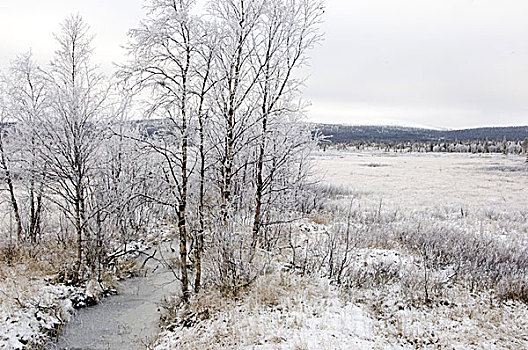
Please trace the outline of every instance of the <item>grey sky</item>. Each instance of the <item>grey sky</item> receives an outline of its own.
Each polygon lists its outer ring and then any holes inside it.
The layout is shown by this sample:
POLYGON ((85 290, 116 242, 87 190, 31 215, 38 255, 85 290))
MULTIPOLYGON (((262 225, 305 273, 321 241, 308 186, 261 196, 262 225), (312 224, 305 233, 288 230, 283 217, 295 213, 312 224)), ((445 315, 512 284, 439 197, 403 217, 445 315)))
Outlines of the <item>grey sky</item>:
MULTIPOLYGON (((313 102, 307 114, 310 120, 322 122, 336 122, 352 124, 388 124, 453 128, 528 124, 528 0, 327 0, 326 20, 324 25, 325 41, 313 51, 305 93, 305 97, 313 102)), ((90 1, 70 0, 1 0, 0 5, 0 65, 4 68, 15 54, 32 49, 37 58, 47 62, 55 47, 52 34, 58 31, 60 22, 70 14, 79 12, 90 25, 95 35, 96 60, 108 69, 113 61, 122 61, 123 53, 119 46, 126 42, 126 31, 137 24, 142 15, 142 0, 94 0, 90 1)))

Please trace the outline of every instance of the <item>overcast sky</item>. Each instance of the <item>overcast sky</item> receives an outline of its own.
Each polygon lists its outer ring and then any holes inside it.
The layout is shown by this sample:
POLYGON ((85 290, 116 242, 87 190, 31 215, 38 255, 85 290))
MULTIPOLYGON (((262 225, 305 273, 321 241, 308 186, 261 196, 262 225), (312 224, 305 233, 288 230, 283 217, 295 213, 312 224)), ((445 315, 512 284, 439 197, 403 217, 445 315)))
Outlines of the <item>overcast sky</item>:
MULTIPOLYGON (((528 0, 326 0, 325 41, 312 51, 305 96, 312 104, 307 114, 311 121, 354 124, 380 124, 450 128, 515 125, 528 125, 528 0)), ((95 60, 105 69, 110 70, 113 62, 123 61, 123 50, 119 47, 126 42, 126 31, 137 24, 143 15, 142 0, 0 0, 0 67, 5 68, 12 57, 31 48, 35 56, 43 62, 49 61, 55 47, 52 33, 59 31, 59 23, 71 13, 80 13, 89 24, 95 36, 95 60)))

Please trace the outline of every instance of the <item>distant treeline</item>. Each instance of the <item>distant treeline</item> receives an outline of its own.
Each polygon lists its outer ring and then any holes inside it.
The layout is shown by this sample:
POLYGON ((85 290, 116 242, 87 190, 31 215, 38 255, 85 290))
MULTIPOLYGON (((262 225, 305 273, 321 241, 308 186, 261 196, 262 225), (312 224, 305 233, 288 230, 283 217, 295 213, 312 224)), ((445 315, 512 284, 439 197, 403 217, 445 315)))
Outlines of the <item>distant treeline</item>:
MULTIPOLYGON (((378 150, 388 152, 435 152, 458 153, 491 153, 514 154, 528 154, 528 141, 510 141, 504 140, 466 141, 425 141, 403 142, 386 142, 364 141, 355 141, 347 143, 335 143, 331 147, 343 150, 378 150)), ((330 144, 327 143, 322 143, 321 148, 325 151, 330 144)))
POLYGON ((457 130, 438 130, 391 126, 356 126, 324 124, 316 124, 315 129, 328 143, 347 143, 354 144, 358 142, 365 142, 386 143, 391 144, 405 142, 426 142, 430 141, 438 143, 443 142, 454 142, 459 140, 466 141, 489 140, 500 141, 504 140, 511 141, 524 141, 528 136, 528 126, 514 127, 492 127, 457 130))

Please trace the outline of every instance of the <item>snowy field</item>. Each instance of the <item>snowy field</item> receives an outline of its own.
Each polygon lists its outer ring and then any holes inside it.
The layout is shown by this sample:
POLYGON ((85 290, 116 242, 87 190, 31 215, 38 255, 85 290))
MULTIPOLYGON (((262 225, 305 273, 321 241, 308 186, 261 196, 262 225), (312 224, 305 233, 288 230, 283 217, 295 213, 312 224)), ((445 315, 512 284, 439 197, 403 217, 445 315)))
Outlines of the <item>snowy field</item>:
POLYGON ((469 210, 524 211, 528 210, 528 167, 524 164, 525 158, 517 155, 441 153, 407 153, 330 151, 318 154, 314 160, 316 172, 327 183, 343 186, 355 191, 368 201, 382 201, 382 205, 397 210, 422 210, 426 208, 456 207, 469 210))
POLYGON ((402 349, 424 348, 469 349, 524 349, 528 347, 528 309, 526 305, 528 226, 528 168, 523 157, 498 155, 440 154, 327 151, 313 156, 314 174, 331 198, 319 213, 296 224, 296 234, 288 243, 291 249, 282 249, 276 258, 277 266, 295 266, 293 273, 277 267, 260 279, 252 289, 242 297, 227 301, 215 294, 203 294, 195 300, 190 310, 184 310, 160 338, 157 349, 243 348, 252 349, 402 349), (304 275, 306 269, 313 273, 304 275))

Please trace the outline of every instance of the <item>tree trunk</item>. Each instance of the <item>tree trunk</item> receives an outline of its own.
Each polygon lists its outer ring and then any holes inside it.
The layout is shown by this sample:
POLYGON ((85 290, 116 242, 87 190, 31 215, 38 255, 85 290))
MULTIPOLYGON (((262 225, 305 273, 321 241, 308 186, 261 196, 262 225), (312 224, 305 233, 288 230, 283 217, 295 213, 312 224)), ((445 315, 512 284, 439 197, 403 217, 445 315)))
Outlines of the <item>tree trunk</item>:
POLYGON ((18 242, 21 242, 23 238, 23 231, 20 213, 18 205, 15 194, 14 187, 11 174, 5 153, 3 142, 3 132, 4 131, 0 130, 0 150, 2 167, 4 171, 5 175, 5 180, 7 184, 10 197, 11 204, 15 218, 17 234, 17 238, 18 242))
POLYGON ((182 143, 182 187, 178 213, 179 225, 180 254, 181 266, 181 277, 183 298, 186 303, 189 298, 187 265, 187 243, 186 220, 187 188, 188 184, 187 173, 187 146, 186 123, 184 118, 182 129, 183 136, 182 143))
POLYGON ((187 267, 187 239, 186 216, 188 181, 187 165, 188 161, 188 141, 187 118, 186 112, 187 86, 187 79, 190 62, 190 51, 187 49, 186 56, 186 65, 182 73, 182 82, 183 92, 181 110, 182 126, 181 130, 182 136, 181 153, 182 151, 181 172, 181 188, 178 217, 179 221, 180 258, 181 262, 181 276, 183 300, 186 304, 189 300, 189 283, 187 267))
POLYGON ((255 247, 259 238, 259 234, 261 223, 261 211, 263 191, 263 166, 265 149, 266 143, 267 121, 267 116, 264 116, 262 122, 262 137, 261 142, 259 147, 259 151, 257 163, 256 185, 255 200, 255 210, 253 227, 252 231, 253 235, 253 247, 255 247))
POLYGON ((199 204, 198 208, 199 216, 199 231, 196 237, 195 266, 195 280, 194 287, 195 293, 199 293, 201 286, 202 266, 202 256, 204 248, 205 215, 205 186, 206 164, 205 141, 205 126, 204 124, 206 116, 203 112, 204 104, 208 89, 207 85, 208 83, 213 54, 212 49, 206 57, 205 74, 203 77, 200 95, 200 100, 197 113, 199 125, 199 156, 200 166, 199 171, 200 175, 199 196, 199 204))
MULTIPOLYGON (((75 221, 77 240, 77 256, 76 277, 78 283, 80 280, 83 255, 83 231, 85 231, 85 202, 83 182, 84 182, 83 169, 83 163, 79 147, 74 145, 74 152, 75 156, 74 161, 74 166, 76 171, 75 184, 75 221)), ((85 241, 88 237, 84 237, 85 241)))
POLYGON ((204 139, 204 133, 203 118, 200 111, 199 114, 199 125, 200 143, 199 147, 200 167, 200 175, 199 198, 199 231, 196 240, 196 248, 195 263, 196 271, 194 288, 196 293, 198 293, 200 289, 201 285, 201 258, 203 250, 204 232, 204 213, 205 179, 205 162, 204 139))
POLYGON ((242 60, 244 41, 244 37, 243 35, 245 23, 244 1, 241 1, 241 9, 239 26, 241 33, 238 39, 238 43, 236 60, 233 67, 234 73, 233 77, 229 79, 229 88, 230 92, 227 111, 227 115, 225 116, 227 129, 225 139, 225 157, 223 167, 223 180, 222 197, 221 210, 225 227, 227 225, 228 213, 232 192, 232 176, 234 156, 234 146, 235 142, 234 131, 236 120, 236 98, 239 88, 240 80, 240 76, 242 68, 242 60))
POLYGON ((83 236, 82 231, 82 216, 81 193, 82 189, 81 189, 79 184, 77 184, 76 189, 75 217, 75 225, 77 241, 77 258, 75 270, 76 275, 75 278, 77 283, 80 278, 80 273, 82 264, 83 246, 82 242, 83 236))
POLYGON ((231 190, 233 159, 233 145, 234 141, 233 138, 234 134, 233 129, 234 110, 230 110, 228 117, 227 130, 225 141, 225 158, 223 168, 223 179, 222 198, 221 209, 222 217, 225 227, 227 225, 229 206, 231 199, 231 190))

